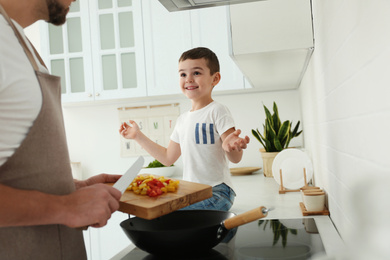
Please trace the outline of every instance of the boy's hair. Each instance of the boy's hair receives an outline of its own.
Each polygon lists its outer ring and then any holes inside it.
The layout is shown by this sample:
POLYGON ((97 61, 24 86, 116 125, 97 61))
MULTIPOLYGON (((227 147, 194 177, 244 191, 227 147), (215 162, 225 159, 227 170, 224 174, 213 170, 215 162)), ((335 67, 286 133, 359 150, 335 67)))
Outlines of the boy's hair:
POLYGON ((206 61, 207 65, 210 70, 210 74, 212 75, 215 73, 220 71, 220 68, 218 59, 215 53, 209 49, 204 47, 198 47, 189 50, 183 53, 179 59, 179 62, 184 61, 188 59, 192 59, 191 60, 204 58, 206 61))

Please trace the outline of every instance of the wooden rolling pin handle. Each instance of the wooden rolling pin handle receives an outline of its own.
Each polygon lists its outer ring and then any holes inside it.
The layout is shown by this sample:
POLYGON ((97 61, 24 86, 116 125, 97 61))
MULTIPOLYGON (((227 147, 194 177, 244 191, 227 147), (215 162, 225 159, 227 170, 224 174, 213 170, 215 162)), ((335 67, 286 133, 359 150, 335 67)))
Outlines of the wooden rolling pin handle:
POLYGON ((229 230, 239 226, 256 220, 267 216, 268 213, 263 214, 263 209, 265 209, 266 208, 262 206, 258 208, 256 208, 251 210, 233 217, 225 220, 223 224, 225 228, 229 230))

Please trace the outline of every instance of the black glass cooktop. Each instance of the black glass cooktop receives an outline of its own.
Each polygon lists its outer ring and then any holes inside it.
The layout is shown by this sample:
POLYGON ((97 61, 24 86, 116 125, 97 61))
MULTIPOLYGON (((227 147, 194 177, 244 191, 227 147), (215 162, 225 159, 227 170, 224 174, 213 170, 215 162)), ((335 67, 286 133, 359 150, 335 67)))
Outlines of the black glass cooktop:
POLYGON ((326 252, 325 250, 313 218, 306 218, 302 219, 278 219, 260 220, 244 225, 232 230, 225 238, 224 240, 211 250, 205 253, 198 254, 195 245, 193 251, 181 256, 173 257, 163 257, 155 256, 136 248, 121 259, 146 260, 159 260, 172 259, 189 260, 193 259, 212 260, 251 260, 260 259, 265 260, 270 259, 284 259, 299 260, 310 259, 314 254, 326 252))

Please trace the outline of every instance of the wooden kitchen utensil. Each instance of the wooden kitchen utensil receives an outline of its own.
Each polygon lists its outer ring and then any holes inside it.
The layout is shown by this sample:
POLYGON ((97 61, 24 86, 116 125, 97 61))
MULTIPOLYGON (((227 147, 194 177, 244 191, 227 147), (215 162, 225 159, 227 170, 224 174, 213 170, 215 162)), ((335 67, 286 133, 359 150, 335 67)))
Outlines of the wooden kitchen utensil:
POLYGON ((309 187, 307 184, 306 171, 305 167, 304 169, 303 167, 303 171, 304 181, 303 185, 300 189, 296 189, 290 190, 286 189, 283 185, 283 178, 282 169, 280 169, 280 185, 279 194, 285 194, 287 192, 297 192, 301 190, 301 189, 305 189, 309 187))
POLYGON ((316 215, 328 215, 330 214, 326 206, 323 207, 325 208, 321 211, 308 211, 305 206, 303 202, 298 203, 300 204, 300 208, 303 216, 316 215))
POLYGON ((119 211, 140 217, 146 219, 153 219, 164 215, 208 198, 212 197, 212 186, 203 184, 180 180, 179 186, 177 192, 168 192, 157 197, 153 197, 138 195, 131 191, 127 191, 121 196, 119 211))

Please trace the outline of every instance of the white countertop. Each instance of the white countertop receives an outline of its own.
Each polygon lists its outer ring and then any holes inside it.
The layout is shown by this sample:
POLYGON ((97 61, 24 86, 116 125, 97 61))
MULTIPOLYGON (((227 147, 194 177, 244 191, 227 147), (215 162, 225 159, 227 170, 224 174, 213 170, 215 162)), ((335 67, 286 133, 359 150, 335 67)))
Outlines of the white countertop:
MULTIPOLYGON (((263 175, 261 170, 250 175, 232 176, 232 179, 235 191, 237 195, 233 206, 230 211, 239 214, 257 207, 262 206, 269 208, 274 208, 274 210, 270 211, 265 219, 281 219, 304 218, 314 218, 326 251, 328 255, 332 256, 343 250, 343 243, 329 216, 303 216, 299 204, 301 201, 301 194, 298 192, 288 192, 284 194, 279 194, 279 186, 273 178, 268 178, 263 175)), ((116 255, 110 260, 119 260, 136 247, 132 244, 131 244, 116 255)))

